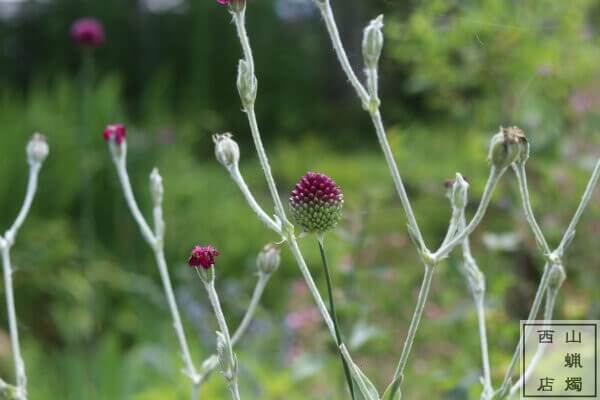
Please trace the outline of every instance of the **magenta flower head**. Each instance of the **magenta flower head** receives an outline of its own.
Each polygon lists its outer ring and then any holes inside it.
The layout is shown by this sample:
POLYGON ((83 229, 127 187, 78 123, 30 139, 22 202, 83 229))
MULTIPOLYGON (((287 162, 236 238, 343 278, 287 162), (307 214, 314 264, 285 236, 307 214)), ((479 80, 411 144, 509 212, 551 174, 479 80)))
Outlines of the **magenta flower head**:
POLYGON ((289 203, 294 221, 301 226, 304 232, 313 233, 322 233, 335 227, 341 218, 343 203, 343 194, 339 186, 328 176, 320 173, 312 172, 308 172, 299 180, 291 194, 289 199, 289 203))
POLYGON ((112 139, 118 145, 122 144, 126 138, 126 127, 122 124, 108 124, 103 133, 103 138, 108 142, 112 139))
POLYGON ((243 11, 245 7, 246 3, 246 0, 216 0, 218 4, 224 5, 228 5, 230 6, 232 11, 237 12, 243 11))
POLYGON ((219 251, 215 249, 212 245, 207 245, 205 248, 199 245, 195 245, 192 250, 188 262, 189 266, 194 268, 201 267, 206 270, 210 269, 214 266, 215 262, 215 257, 220 255, 219 251))
POLYGON ((80 18, 73 23, 71 29, 71 37, 76 43, 82 46, 95 48, 99 47, 104 43, 105 39, 104 29, 101 23, 96 18, 80 18))

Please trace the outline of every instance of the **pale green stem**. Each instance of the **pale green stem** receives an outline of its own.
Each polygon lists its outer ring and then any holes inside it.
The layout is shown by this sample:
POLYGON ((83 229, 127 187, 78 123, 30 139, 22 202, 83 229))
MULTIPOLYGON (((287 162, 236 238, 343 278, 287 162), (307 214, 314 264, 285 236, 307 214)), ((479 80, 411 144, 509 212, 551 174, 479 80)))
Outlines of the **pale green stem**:
MULTIPOLYGON (((541 359, 546 349, 546 344, 541 344, 536 351, 524 374, 519 378, 518 382, 513 385, 510 390, 510 397, 514 396, 521 387, 529 378, 534 371, 537 365, 541 359)), ((544 321, 548 321, 552 320, 556 300, 560 286, 553 288, 549 287, 546 292, 546 297, 544 315, 544 321)))
MULTIPOLYGON (((464 273, 475 304, 478 323, 483 373, 483 386, 482 399, 488 399, 493 393, 493 389, 491 377, 491 372, 489 356, 489 349, 487 337, 485 305, 485 279, 472 254, 468 235, 463 242, 462 247, 464 263, 464 273)), ((464 229, 466 225, 466 220, 463 207, 460 211, 459 224, 459 229, 464 229)))
POLYGON ((339 62, 348 79, 355 90, 364 107, 367 107, 370 99, 369 95, 354 72, 342 43, 333 12, 330 5, 329 0, 315 0, 315 2, 319 8, 327 29, 335 52, 339 62))
POLYGON ((266 275, 261 273, 258 280, 246 312, 242 320, 233 335, 231 341, 234 347, 245 333, 253 318, 259 304, 265 288, 271 276, 270 274, 266 275))
POLYGON ((27 382, 25 370, 25 365, 21 353, 18 332, 18 327, 15 307, 11 264, 9 251, 11 250, 7 246, 2 248, 2 257, 4 276, 9 329, 11 348, 15 370, 16 381, 16 385, 18 389, 19 400, 27 400, 26 388, 27 382))
POLYGON ((162 230, 164 226, 162 222, 162 212, 153 211, 156 219, 157 233, 153 233, 141 212, 134 196, 126 166, 126 141, 119 146, 110 142, 111 151, 126 202, 144 238, 153 250, 170 312, 173 320, 173 324, 179 344, 181 353, 185 366, 184 372, 191 380, 193 384, 192 395, 192 400, 196 399, 200 377, 193 363, 191 355, 176 301, 165 258, 164 253, 162 237, 162 230))
POLYGON ((525 163, 520 162, 513 164, 513 169, 517 177, 523 207, 527 221, 531 228, 539 247, 545 255, 549 255, 552 252, 536 219, 531 205, 530 196, 527 184, 527 180, 525 168, 525 163))
MULTIPOLYGON (((337 315, 333 290, 333 286, 331 276, 328 265, 324 242, 324 237, 323 233, 319 233, 317 238, 325 276, 330 308, 330 312, 333 319, 336 337, 336 344, 338 348, 343 343, 339 325, 339 321, 337 315)), ((355 399, 355 395, 353 383, 348 366, 342 354, 340 354, 342 364, 345 376, 350 393, 353 400, 355 399)))
POLYGON ((412 317, 407 336, 404 342, 403 348, 398 365, 394 374, 394 380, 403 379, 404 370, 407 364, 408 360, 416 335, 420 321, 424 311, 432 281, 435 266, 429 265, 425 265, 425 271, 421 287, 419 291, 416 307, 412 317))
MULTIPOLYGON (((205 287, 217 321, 220 331, 224 337, 227 355, 229 358, 228 362, 229 366, 235 366, 236 362, 233 351, 232 342, 226 320, 222 310, 217 292, 214 283, 214 278, 207 281, 201 278, 205 287)), ((237 379, 237 367, 233 367, 231 371, 232 376, 226 377, 227 385, 231 393, 234 400, 240 400, 240 396, 237 379)), ((196 270, 200 276, 200 273, 196 267, 196 270)))
POLYGON ((394 157, 387 138, 381 115, 378 109, 370 114, 375 127, 378 139, 383 153, 393 180, 396 191, 400 199, 408 220, 409 227, 414 235, 420 251, 424 251, 426 248, 424 241, 413 211, 394 157))
MULTIPOLYGON (((255 314, 267 284, 271 277, 271 274, 259 273, 259 277, 256 285, 254 289, 253 294, 245 314, 233 335, 231 341, 234 348, 246 331, 255 314)), ((205 360, 202 366, 201 377, 201 382, 205 381, 218 365, 218 356, 214 354, 205 360)))
MULTIPOLYGON (((529 323, 535 319, 539 312, 544 295, 548 287, 551 267, 547 262, 544 267, 544 271, 531 308, 526 322, 529 323)), ((498 392, 499 399, 505 398, 509 393, 512 382, 512 376, 520 356, 522 345, 522 341, 527 340, 523 337, 516 348, 506 373, 502 384, 498 392)))
POLYGON ((21 353, 18 329, 18 325, 14 297, 13 278, 12 280, 13 271, 10 256, 10 250, 14 244, 16 237, 30 210, 37 188, 39 173, 42 164, 39 162, 30 162, 26 192, 24 200, 20 210, 13 224, 6 232, 3 238, 0 236, 0 249, 2 253, 2 259, 4 278, 5 290, 11 349, 15 369, 16 387, 16 395, 19 400, 27 400, 27 380, 24 362, 21 353))
POLYGON ((575 233, 576 226, 580 219, 582 214, 592 197, 593 192, 597 184, 600 177, 600 160, 598 160, 584 192, 578 207, 556 251, 561 256, 564 252, 564 251, 572 239, 575 233))
POLYGON ((236 162, 233 168, 229 169, 230 175, 234 181, 238 186, 243 194, 245 199, 261 221, 271 229, 280 235, 282 235, 281 226, 274 221, 262 208, 258 203, 249 189, 243 177, 240 172, 239 167, 236 162))

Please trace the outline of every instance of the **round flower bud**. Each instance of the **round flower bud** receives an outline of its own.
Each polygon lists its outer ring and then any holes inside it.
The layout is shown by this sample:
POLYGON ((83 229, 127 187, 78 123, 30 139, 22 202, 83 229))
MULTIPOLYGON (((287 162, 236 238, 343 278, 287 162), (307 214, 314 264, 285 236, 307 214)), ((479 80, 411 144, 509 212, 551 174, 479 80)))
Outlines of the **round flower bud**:
POLYGON ((274 244, 270 243, 265 246, 258 255, 256 261, 256 265, 259 272, 266 274, 271 274, 277 270, 280 266, 281 260, 280 248, 274 244))
POLYGON ((382 31, 383 25, 383 15, 379 15, 377 18, 373 19, 364 31, 363 37, 362 48, 365 65, 369 68, 376 68, 382 51, 384 39, 382 31))
POLYGON ((517 127, 511 127, 507 128, 501 128, 499 132, 492 137, 489 150, 488 157, 489 162, 497 168, 500 169, 506 168, 515 162, 523 162, 527 160, 529 153, 529 147, 527 139, 522 130, 517 127))
POLYGON ((301 226, 304 232, 313 233, 322 233, 335 227, 341 218, 343 203, 343 194, 339 186, 328 176, 320 173, 308 172, 299 180, 291 194, 289 200, 292 216, 295 222, 301 226))
POLYGON ((462 209, 466 207, 468 200, 468 192, 469 184, 463 177, 460 173, 457 173, 454 181, 450 181, 445 185, 448 189, 448 197, 450 198, 453 208, 462 209))
POLYGON ((238 144, 232 139, 232 133, 224 133, 222 134, 217 134, 213 135, 213 140, 215 144, 215 155, 218 161, 227 168, 230 168, 238 164, 240 156, 240 152, 238 144))
POLYGON ((80 18, 74 22, 71 28, 71 36, 75 42, 82 46, 96 48, 102 45, 105 39, 104 30, 102 25, 96 18, 80 18))
POLYGON ((47 158, 49 151, 49 147, 45 136, 39 133, 35 133, 27 144, 26 151, 29 164, 36 163, 41 163, 47 158))
POLYGON ((201 267, 207 270, 212 268, 215 264, 215 257, 219 256, 220 254, 212 245, 208 245, 204 247, 197 245, 192 248, 191 254, 188 260, 189 266, 194 268, 201 267))

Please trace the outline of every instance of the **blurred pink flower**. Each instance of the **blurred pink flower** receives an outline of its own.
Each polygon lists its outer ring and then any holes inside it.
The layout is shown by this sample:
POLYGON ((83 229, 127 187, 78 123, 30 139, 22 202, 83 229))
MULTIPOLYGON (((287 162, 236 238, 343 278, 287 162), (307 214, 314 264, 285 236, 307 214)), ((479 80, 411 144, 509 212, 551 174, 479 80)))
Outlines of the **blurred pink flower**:
POLYGON ((74 22, 71 28, 71 36, 75 42, 82 46, 96 48, 102 45, 105 40, 104 30, 102 25, 96 18, 80 18, 74 22))
POLYGON ((109 124, 103 132, 103 138, 107 141, 113 139, 117 145, 121 145, 126 137, 126 127, 122 124, 109 124))
POLYGON ((299 330, 308 326, 318 323, 319 319, 319 313, 317 309, 313 307, 301 310, 288 313, 285 320, 288 327, 293 330, 299 330))
POLYGON ((205 248, 199 245, 195 245, 192 251, 188 261, 189 266, 194 268, 200 266, 205 269, 209 269, 213 267, 215 263, 215 258, 221 254, 211 245, 207 245, 205 248))

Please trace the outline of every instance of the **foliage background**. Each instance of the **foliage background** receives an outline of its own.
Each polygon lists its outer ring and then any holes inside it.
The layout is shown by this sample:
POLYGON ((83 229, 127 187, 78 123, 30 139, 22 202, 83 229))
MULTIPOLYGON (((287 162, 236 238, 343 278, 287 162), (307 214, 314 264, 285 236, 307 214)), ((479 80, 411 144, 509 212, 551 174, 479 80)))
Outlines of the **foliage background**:
MULTIPOLYGON (((9 227, 21 203, 26 180, 24 146, 34 130, 47 134, 52 152, 42 172, 38 198, 14 248, 16 300, 32 399, 185 399, 190 385, 179 371, 181 364, 154 262, 125 206, 101 131, 108 122, 125 121, 129 128, 129 168, 142 209, 149 213, 148 173, 158 165, 166 184, 167 257, 197 365, 213 350, 215 324, 201 285, 184 263, 191 244, 212 242, 219 248, 218 285, 231 326, 238 324, 254 284, 254 256, 273 236, 258 222, 212 154, 211 133, 232 130, 242 147, 242 170, 263 206, 271 207, 233 80, 240 50, 227 12, 212 1, 32 1, 0 2, 0 123, 0 226, 9 227), (89 126, 82 141, 79 132, 81 101, 80 77, 81 52, 68 36, 73 19, 94 15, 106 25, 107 43, 96 51, 89 126), (86 244, 82 239, 82 164, 91 173, 93 240, 86 244)), ((459 170, 470 179, 473 211, 487 176, 486 145, 498 125, 520 125, 529 136, 533 151, 528 167, 535 211, 552 244, 557 242, 569 220, 600 150, 599 8, 596 2, 472 0, 332 1, 353 64, 361 70, 360 33, 370 18, 384 12, 386 41, 381 73, 383 109, 391 142, 428 243, 440 242, 450 213, 441 183, 459 170)), ((344 189, 347 209, 339 230, 327 236, 343 326, 360 364, 383 388, 393 371, 413 308, 422 272, 368 118, 339 70, 317 12, 309 0, 257 0, 249 2, 248 23, 259 75, 258 116, 282 198, 302 173, 315 169, 333 176, 344 189)), ((284 252, 284 264, 270 285, 254 324, 239 349, 244 398, 287 399, 343 399, 343 379, 332 343, 317 317, 290 255, 284 252)), ((500 381, 518 338, 518 320, 525 317, 539 278, 543 261, 521 213, 515 179, 509 174, 500 185, 485 221, 473 236, 474 252, 487 277, 489 338, 495 383, 500 381)), ((436 273, 432 294, 407 372, 405 398, 478 399, 480 362, 475 313, 453 256, 436 273)), ((568 279, 558 303, 559 319, 600 319, 599 275, 600 195, 597 191, 566 260, 568 279)), ((0 376, 12 382, 12 368, 4 308, 0 306, 0 376)), ((302 244, 318 282, 322 282, 314 238, 306 237, 302 244)), ((227 399, 221 379, 216 375, 204 389, 204 398, 227 399)))

